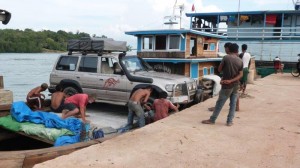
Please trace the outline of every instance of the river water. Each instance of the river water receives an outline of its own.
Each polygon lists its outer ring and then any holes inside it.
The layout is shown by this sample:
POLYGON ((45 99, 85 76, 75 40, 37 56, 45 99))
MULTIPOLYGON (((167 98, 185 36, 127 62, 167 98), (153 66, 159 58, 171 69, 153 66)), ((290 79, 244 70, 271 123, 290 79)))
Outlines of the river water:
MULTIPOLYGON (((23 53, 0 53, 0 75, 2 75, 4 79, 4 89, 13 91, 13 95, 14 101, 25 101, 27 93, 33 88, 37 86, 41 85, 41 83, 49 83, 49 77, 54 64, 56 60, 61 53, 37 53, 33 54, 23 53)), ((46 98, 49 98, 47 90, 45 93, 46 98)))

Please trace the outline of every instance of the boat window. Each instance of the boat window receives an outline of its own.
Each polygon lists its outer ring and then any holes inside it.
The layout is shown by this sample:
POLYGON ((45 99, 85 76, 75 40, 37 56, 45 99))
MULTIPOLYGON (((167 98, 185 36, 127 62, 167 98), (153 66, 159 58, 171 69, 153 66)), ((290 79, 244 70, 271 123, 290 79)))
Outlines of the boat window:
POLYGON ((210 68, 210 74, 214 74, 214 67, 212 65, 210 68))
POLYGON ((215 51, 215 43, 210 43, 210 51, 215 51))
POLYGON ((208 71, 207 67, 204 67, 203 70, 203 75, 208 75, 208 71))
POLYGON ((98 58, 96 57, 82 57, 80 63, 79 67, 79 71, 84 72, 92 72, 96 73, 97 71, 98 58))
POLYGON ((142 49, 145 50, 153 50, 153 37, 151 36, 144 36, 142 39, 142 49))
POLYGON ((214 43, 205 43, 203 46, 203 50, 210 51, 215 51, 216 49, 216 44, 214 43))
POLYGON ((68 56, 62 56, 59 60, 57 66, 56 65, 56 70, 74 71, 75 71, 77 65, 78 59, 78 57, 68 56))
POLYGON ((166 46, 167 36, 165 35, 158 35, 157 37, 156 35, 155 44, 155 50, 166 50, 166 46))
POLYGON ((203 50, 208 50, 208 44, 206 42, 203 46, 203 50))
POLYGON ((197 54, 197 39, 196 38, 192 38, 191 36, 190 45, 190 55, 192 56, 196 56, 197 54))
POLYGON ((170 35, 169 38, 169 49, 179 49, 180 43, 180 36, 178 35, 170 35))

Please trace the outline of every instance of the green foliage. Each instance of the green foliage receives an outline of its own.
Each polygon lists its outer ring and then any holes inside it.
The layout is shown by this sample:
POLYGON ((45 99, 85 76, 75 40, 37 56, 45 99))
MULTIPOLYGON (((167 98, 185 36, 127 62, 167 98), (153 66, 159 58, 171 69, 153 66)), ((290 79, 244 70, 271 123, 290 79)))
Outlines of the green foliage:
POLYGON ((73 39, 79 39, 82 37, 90 37, 90 35, 86 33, 80 32, 76 32, 75 34, 71 32, 67 32, 60 30, 56 32, 50 31, 49 30, 37 31, 37 32, 30 29, 21 30, 17 29, 16 30, 12 29, 4 29, 0 31, 0 53, 37 53, 45 51, 43 50, 58 51, 67 51, 67 44, 68 40, 73 39))

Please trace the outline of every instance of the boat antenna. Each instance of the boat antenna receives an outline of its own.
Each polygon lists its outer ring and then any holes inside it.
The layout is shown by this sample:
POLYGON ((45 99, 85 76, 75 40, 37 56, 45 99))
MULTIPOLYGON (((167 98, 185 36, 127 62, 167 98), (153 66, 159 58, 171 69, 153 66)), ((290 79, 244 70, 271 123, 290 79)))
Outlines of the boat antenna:
POLYGON ((238 14, 237 25, 239 28, 240 18, 240 0, 239 0, 238 5, 238 14))
POLYGON ((176 0, 174 5, 173 7, 173 11, 171 16, 166 16, 163 18, 168 20, 163 24, 165 24, 169 25, 169 28, 172 29, 174 24, 178 24, 178 21, 177 23, 176 18, 179 18, 180 20, 180 29, 181 27, 181 19, 182 11, 184 10, 184 6, 183 4, 181 5, 177 5, 177 0, 176 0), (180 10, 180 16, 175 15, 175 10, 178 6, 180 10))

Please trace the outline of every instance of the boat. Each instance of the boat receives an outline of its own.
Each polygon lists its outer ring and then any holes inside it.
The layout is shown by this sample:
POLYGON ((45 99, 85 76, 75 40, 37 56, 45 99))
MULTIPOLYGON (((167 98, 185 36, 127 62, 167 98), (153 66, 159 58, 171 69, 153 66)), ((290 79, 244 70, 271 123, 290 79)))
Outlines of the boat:
POLYGON ((218 57, 217 53, 219 46, 219 40, 224 37, 220 35, 216 35, 204 32, 194 30, 186 29, 163 29, 159 30, 150 30, 132 31, 124 32, 128 35, 133 35, 137 37, 137 55, 141 57, 153 67, 155 71, 160 71, 167 72, 172 74, 176 74, 183 75, 193 78, 197 80, 201 80, 204 75, 215 74, 217 73, 215 69, 216 69, 222 59, 221 57, 218 57))
MULTIPOLYGON (((300 12, 298 8, 298 10, 276 10, 254 11, 243 11, 221 12, 197 13, 186 13, 186 16, 190 18, 190 29, 204 32, 208 32, 213 34, 226 36, 227 37, 220 40, 220 45, 224 45, 227 42, 232 42, 237 43, 240 47, 243 43, 248 45, 248 50, 255 58, 256 62, 271 62, 277 56, 288 66, 297 61, 297 56, 300 52, 299 44, 300 46, 300 12)), ((220 51, 224 51, 224 49, 220 47, 220 51)))
POLYGON ((176 0, 173 8, 173 12, 171 16, 165 16, 166 21, 163 22, 169 28, 163 29, 146 30, 128 31, 124 34, 135 36, 137 37, 137 55, 141 57, 153 67, 157 71, 167 72, 167 73, 183 75, 193 78, 198 81, 201 81, 205 75, 214 75, 219 73, 216 70, 222 58, 218 56, 217 52, 219 49, 219 40, 227 37, 224 36, 191 29, 187 29, 181 28, 181 16, 184 9, 184 4, 177 4, 177 0, 176 0), (180 23, 180 28, 174 28, 178 23, 178 18, 180 23), (176 15, 176 9, 180 9, 180 15, 176 15))
MULTIPOLYGON (((219 51, 223 49, 224 44, 220 43, 222 40, 226 41, 228 37, 220 33, 215 33, 199 30, 192 27, 188 29, 180 28, 174 28, 173 24, 177 24, 176 18, 181 18, 181 16, 177 16, 173 13, 173 15, 166 17, 169 21, 164 23, 170 27, 163 29, 129 31, 125 32, 125 34, 135 36, 137 39, 137 55, 141 57, 153 67, 157 71, 161 71, 173 74, 178 74, 187 76, 197 80, 201 88, 203 81, 213 80, 215 85, 220 85, 218 80, 214 80, 220 75, 217 69, 222 59, 226 54, 221 55, 219 51)), ((253 57, 250 69, 250 75, 249 79, 253 80, 255 72, 255 63, 253 57)), ((175 3, 173 11, 179 7, 181 15, 182 5, 176 5, 176 1, 175 3)), ((210 95, 212 96, 217 95, 218 91, 210 95)))

